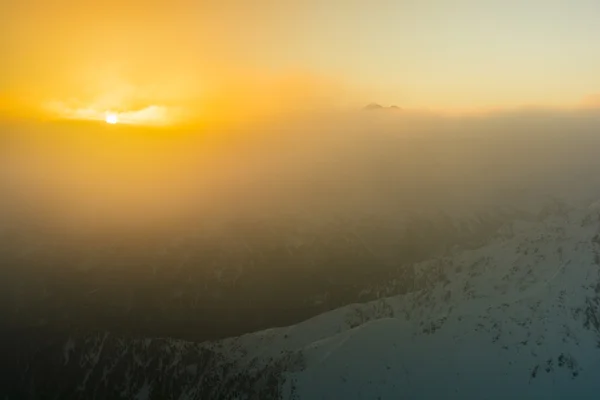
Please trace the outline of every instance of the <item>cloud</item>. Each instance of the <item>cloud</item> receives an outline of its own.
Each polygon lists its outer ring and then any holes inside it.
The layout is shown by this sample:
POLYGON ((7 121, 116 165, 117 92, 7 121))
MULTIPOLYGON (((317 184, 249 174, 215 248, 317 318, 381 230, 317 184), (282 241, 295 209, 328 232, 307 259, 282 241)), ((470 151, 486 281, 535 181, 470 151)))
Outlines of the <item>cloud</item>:
POLYGON ((118 108, 110 107, 102 103, 85 106, 70 105, 59 101, 48 102, 46 108, 52 115, 60 119, 67 119, 87 121, 103 121, 108 113, 117 115, 119 123, 139 125, 166 125, 173 124, 178 122, 178 115, 176 109, 157 105, 151 105, 139 109, 120 111, 118 108))
POLYGON ((596 93, 597 94, 591 94, 586 96, 582 99, 581 104, 583 108, 600 108, 600 94, 596 93))
MULTIPOLYGON (((17 209, 23 204, 41 210, 40 215, 55 218, 59 223, 88 216, 116 224, 134 224, 157 219, 168 221, 207 218, 249 217, 284 212, 307 212, 325 217, 340 213, 351 216, 382 212, 398 215, 420 211, 470 212, 478 208, 533 204, 550 195, 575 199, 600 197, 600 160, 596 155, 599 145, 600 113, 589 111, 558 112, 553 110, 508 112, 470 117, 445 117, 405 110, 400 113, 363 112, 358 106, 354 111, 311 112, 297 114, 262 124, 247 124, 230 132, 224 129, 179 135, 128 135, 128 128, 107 131, 102 125, 85 126, 85 135, 69 135, 62 132, 80 133, 78 126, 68 127, 40 125, 35 130, 16 127, 2 131, 23 146, 10 148, 1 158, 3 175, 0 189, 17 209), (25 140, 28 131, 37 131, 50 140, 25 140)), ((7 206, 2 211, 8 215, 34 215, 30 207, 19 213, 7 206)), ((152 108, 130 114, 131 118, 160 113, 160 109, 152 108)))

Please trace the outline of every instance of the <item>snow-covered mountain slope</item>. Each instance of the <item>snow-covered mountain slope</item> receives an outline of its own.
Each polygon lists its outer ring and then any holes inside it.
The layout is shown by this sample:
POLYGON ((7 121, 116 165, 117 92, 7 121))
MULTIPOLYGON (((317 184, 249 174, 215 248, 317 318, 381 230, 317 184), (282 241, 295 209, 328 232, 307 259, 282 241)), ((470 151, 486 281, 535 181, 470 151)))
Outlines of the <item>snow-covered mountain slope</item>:
POLYGON ((425 276, 439 268, 441 278, 431 288, 412 295, 383 300, 386 311, 375 320, 306 345, 307 369, 291 375, 302 398, 331 398, 335 395, 345 398, 442 398, 454 395, 460 398, 597 398, 600 385, 597 374, 600 363, 599 301, 600 283, 596 244, 597 225, 580 226, 581 217, 574 220, 550 218, 539 226, 519 226, 514 237, 443 260, 420 265, 425 276))
MULTIPOLYGON (((71 398, 202 399, 280 398, 285 399, 417 399, 449 398, 472 399, 597 399, 600 392, 600 208, 599 203, 585 208, 557 208, 539 220, 515 220, 503 226, 494 239, 475 249, 457 250, 444 256, 414 264, 412 289, 405 294, 339 308, 290 327, 277 328, 219 341, 195 344, 174 340, 150 339, 128 339, 107 334, 62 337, 45 347, 12 349, 21 366, 12 382, 14 389, 28 387, 34 393, 54 393, 60 398, 71 398)), ((405 284, 391 279, 388 285, 405 284)), ((372 288, 385 293, 387 288, 372 288)))

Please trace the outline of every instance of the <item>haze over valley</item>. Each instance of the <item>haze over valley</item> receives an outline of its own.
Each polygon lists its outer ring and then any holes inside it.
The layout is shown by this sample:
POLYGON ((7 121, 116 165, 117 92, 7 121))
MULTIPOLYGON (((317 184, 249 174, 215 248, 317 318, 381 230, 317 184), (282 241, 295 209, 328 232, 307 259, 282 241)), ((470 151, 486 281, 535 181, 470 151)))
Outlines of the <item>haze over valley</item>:
MULTIPOLYGON (((125 127, 120 131, 97 126, 57 129, 51 141, 39 138, 42 131, 4 131, 3 175, 2 242, 3 323, 9 362, 22 362, 9 380, 15 394, 34 384, 29 369, 51 364, 69 346, 84 358, 101 339, 121 343, 105 357, 132 351, 141 339, 162 340, 142 357, 167 357, 162 346, 190 346, 204 353, 228 338, 279 327, 282 333, 317 323, 315 329, 346 310, 375 306, 375 315, 358 318, 395 318, 375 329, 411 331, 433 317, 424 305, 408 299, 437 296, 438 287, 455 286, 465 297, 457 307, 475 307, 470 290, 484 290, 491 306, 509 314, 529 283, 510 277, 532 267, 531 285, 546 264, 515 263, 512 273, 501 279, 506 262, 484 267, 475 260, 451 268, 447 260, 514 256, 514 249, 502 253, 496 246, 514 246, 533 235, 547 235, 549 221, 572 221, 593 236, 598 229, 597 211, 585 211, 599 199, 597 115, 593 113, 539 115, 533 112, 464 119, 448 119, 410 114, 375 116, 358 111, 348 115, 297 121, 291 126, 272 126, 256 133, 239 131, 214 137, 198 134, 140 136, 125 127), (468 267, 504 294, 470 287, 466 276, 452 271, 468 267), (37 350, 41 346, 57 353, 51 360, 37 350), (414 320, 404 316, 415 313, 426 319, 414 320)), ((87 384, 74 376, 46 382, 43 390, 65 396, 83 383, 80 396, 112 397, 112 379, 104 378, 87 384)), ((563 283, 567 292, 587 283, 597 268, 593 256, 573 259, 573 280, 563 283)), ((304 344, 289 349, 292 359, 308 357, 311 342, 302 338, 304 344)), ((564 232, 543 250, 571 246, 572 237, 564 232)), ((144 384, 128 381, 121 397, 128 398, 144 384)), ((281 376, 268 385, 281 396, 287 381, 281 376)), ((544 304, 555 300, 543 291, 535 295, 544 304)), ((287 369, 287 359, 263 368, 287 369)), ((155 387, 159 397, 166 395, 164 382, 155 387)), ((203 385, 207 398, 222 398, 203 385)), ((597 309, 592 307, 585 318, 597 318, 597 309)), ((240 369, 236 357, 224 361, 240 369)), ((543 254, 551 264, 558 253, 543 254)), ((581 322, 571 328, 587 332, 581 322)), ((360 322, 336 329, 354 329, 360 322)), ((534 251, 528 243, 520 252, 534 251)), ((94 375, 100 365, 86 369, 94 375)))

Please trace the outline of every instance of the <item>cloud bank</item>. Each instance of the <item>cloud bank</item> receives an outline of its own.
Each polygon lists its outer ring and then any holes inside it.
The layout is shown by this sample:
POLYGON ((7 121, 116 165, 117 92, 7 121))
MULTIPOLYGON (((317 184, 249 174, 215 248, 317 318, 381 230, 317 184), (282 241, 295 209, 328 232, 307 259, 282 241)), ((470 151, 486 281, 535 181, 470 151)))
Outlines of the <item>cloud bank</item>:
POLYGON ((249 218, 286 213, 305 213, 316 218, 328 218, 334 215, 355 216, 380 213, 399 216, 414 212, 466 212, 493 207, 533 205, 551 197, 568 198, 573 201, 586 201, 600 196, 600 161, 598 157, 600 116, 597 112, 517 112, 474 117, 450 118, 421 113, 375 113, 357 111, 349 113, 306 113, 275 122, 258 123, 234 130, 168 131, 153 132, 123 127, 116 129, 95 125, 20 125, 3 127, 0 183, 3 196, 0 220, 34 220, 56 225, 85 223, 92 227, 184 224, 214 219, 249 218))

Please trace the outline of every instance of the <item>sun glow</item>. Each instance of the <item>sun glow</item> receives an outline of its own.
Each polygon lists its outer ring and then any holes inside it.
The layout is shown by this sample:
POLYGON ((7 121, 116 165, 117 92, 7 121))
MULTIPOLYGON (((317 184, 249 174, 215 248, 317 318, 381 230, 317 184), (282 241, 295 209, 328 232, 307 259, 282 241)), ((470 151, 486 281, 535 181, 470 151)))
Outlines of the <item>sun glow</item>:
POLYGON ((87 121, 101 121, 112 125, 116 124, 144 126, 167 126, 177 124, 181 122, 181 114, 177 108, 157 105, 151 105, 144 107, 129 109, 121 104, 108 106, 94 102, 90 102, 86 105, 80 103, 69 104, 59 101, 46 102, 45 109, 49 116, 60 119, 87 121), (113 111, 118 108, 120 111, 113 111))
POLYGON ((109 124, 117 124, 119 120, 117 115, 113 113, 107 113, 106 117, 105 118, 105 122, 109 124))

